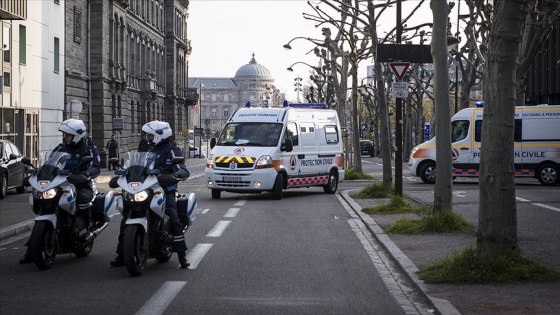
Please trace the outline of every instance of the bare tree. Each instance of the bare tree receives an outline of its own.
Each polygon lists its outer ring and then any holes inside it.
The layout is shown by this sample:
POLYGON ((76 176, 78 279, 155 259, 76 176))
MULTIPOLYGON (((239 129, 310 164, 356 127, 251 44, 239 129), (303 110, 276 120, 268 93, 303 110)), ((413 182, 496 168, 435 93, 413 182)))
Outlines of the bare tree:
POLYGON ((439 211, 448 210, 452 209, 452 160, 451 139, 450 124, 445 122, 450 121, 449 87, 448 64, 447 58, 448 54, 447 47, 447 32, 448 28, 447 23, 449 12, 449 8, 447 1, 435 0, 431 0, 431 7, 433 14, 433 36, 431 49, 433 58, 434 70, 434 82, 436 110, 436 115, 438 120, 445 123, 440 124, 436 130, 436 148, 437 173, 434 194, 434 200, 433 211, 439 211))
POLYGON ((524 24, 531 0, 508 0, 497 2, 489 39, 487 63, 484 84, 485 94, 484 98, 485 104, 483 115, 482 149, 479 184, 480 188, 479 216, 477 242, 477 251, 487 255, 494 255, 518 250, 517 229, 517 221, 514 178, 514 121, 515 107, 511 105, 516 103, 518 61, 524 24))
POLYGON ((545 0, 541 1, 530 1, 528 13, 523 24, 524 28, 522 39, 517 60, 518 66, 516 74, 517 91, 516 104, 519 106, 525 105, 525 93, 527 85, 527 75, 531 65, 534 61, 535 57, 553 29, 557 24, 560 19, 560 1, 556 0, 545 0))

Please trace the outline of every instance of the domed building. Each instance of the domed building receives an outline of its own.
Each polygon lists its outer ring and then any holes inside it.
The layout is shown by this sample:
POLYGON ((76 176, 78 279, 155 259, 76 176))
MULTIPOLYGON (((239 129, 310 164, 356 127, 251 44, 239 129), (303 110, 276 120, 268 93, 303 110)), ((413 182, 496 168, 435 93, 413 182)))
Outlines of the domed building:
POLYGON ((237 70, 233 78, 201 77, 190 78, 188 83, 190 88, 198 88, 200 95, 198 105, 189 107, 189 129, 200 128, 201 125, 205 135, 213 136, 220 132, 228 118, 237 108, 244 107, 247 101, 250 101, 251 106, 264 107, 277 107, 282 106, 284 95, 280 93, 273 84, 274 80, 271 73, 265 66, 258 63, 255 58, 254 52, 248 64, 243 65, 237 70))

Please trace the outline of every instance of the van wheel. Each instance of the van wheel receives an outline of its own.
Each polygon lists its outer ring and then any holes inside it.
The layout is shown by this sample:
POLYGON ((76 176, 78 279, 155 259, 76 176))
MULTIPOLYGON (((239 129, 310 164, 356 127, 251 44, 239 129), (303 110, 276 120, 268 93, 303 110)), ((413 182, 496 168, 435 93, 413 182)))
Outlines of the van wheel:
POLYGON ((211 191, 212 199, 220 199, 221 195, 221 191, 216 189, 212 189, 211 191))
POLYGON ((550 163, 549 164, 545 164, 540 167, 537 172, 536 176, 540 183, 545 186, 554 186, 560 183, 560 171, 558 166, 554 164, 550 163))
POLYGON ((328 183, 327 184, 323 186, 324 192, 328 194, 332 194, 336 193, 338 186, 338 176, 337 172, 333 171, 331 171, 329 175, 328 183))
POLYGON ((283 182, 283 175, 279 173, 276 178, 274 184, 272 191, 272 199, 275 200, 279 200, 282 198, 283 182))
POLYGON ((427 162, 421 167, 420 172, 420 177, 423 182, 429 184, 433 184, 435 183, 436 175, 436 166, 434 162, 427 162))

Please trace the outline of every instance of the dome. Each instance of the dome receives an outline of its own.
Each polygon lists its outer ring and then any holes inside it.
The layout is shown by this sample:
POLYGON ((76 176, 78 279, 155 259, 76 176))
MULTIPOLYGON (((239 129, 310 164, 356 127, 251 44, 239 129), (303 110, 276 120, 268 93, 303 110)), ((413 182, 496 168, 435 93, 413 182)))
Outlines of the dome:
POLYGON ((253 52, 253 57, 249 63, 239 68, 235 74, 235 78, 271 78, 272 76, 269 70, 265 67, 257 63, 255 59, 255 55, 253 52))

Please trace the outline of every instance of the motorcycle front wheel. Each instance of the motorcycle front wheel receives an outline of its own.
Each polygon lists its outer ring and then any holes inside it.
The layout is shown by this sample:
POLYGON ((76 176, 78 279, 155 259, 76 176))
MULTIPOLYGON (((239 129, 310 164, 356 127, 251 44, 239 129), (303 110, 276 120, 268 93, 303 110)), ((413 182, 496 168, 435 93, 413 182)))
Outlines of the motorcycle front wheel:
POLYGON ((127 225, 125 231, 123 241, 123 257, 125 265, 129 273, 133 276, 138 276, 142 274, 147 260, 148 252, 146 234, 143 227, 135 224, 136 225, 127 225))
POLYGON ((56 238, 54 232, 54 225, 49 221, 36 221, 31 235, 29 249, 34 262, 39 270, 45 270, 51 268, 56 256, 56 238))

